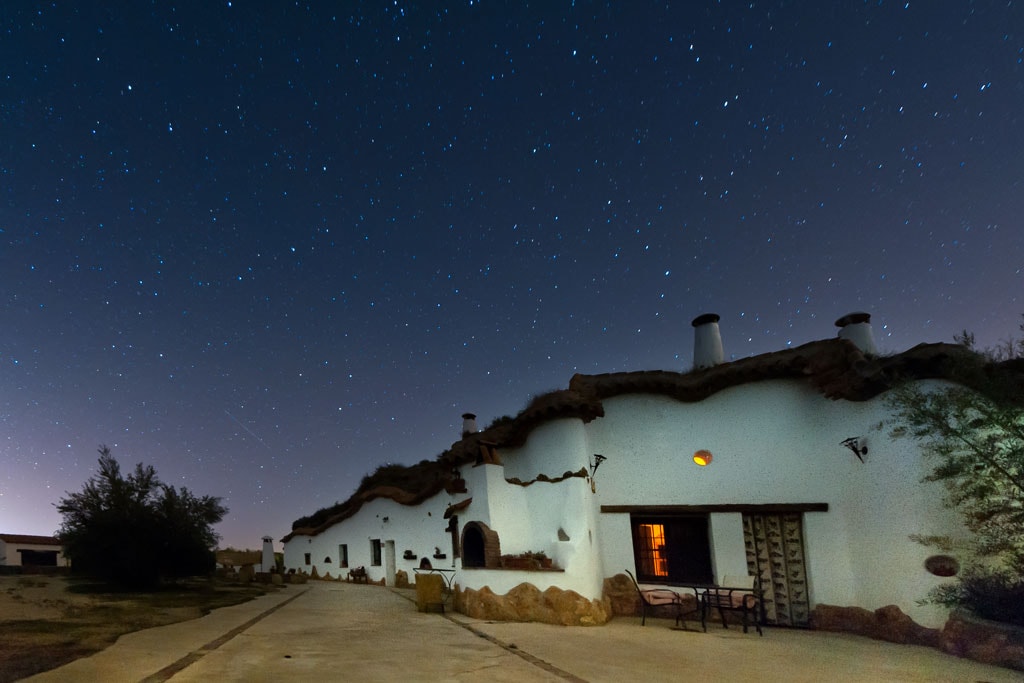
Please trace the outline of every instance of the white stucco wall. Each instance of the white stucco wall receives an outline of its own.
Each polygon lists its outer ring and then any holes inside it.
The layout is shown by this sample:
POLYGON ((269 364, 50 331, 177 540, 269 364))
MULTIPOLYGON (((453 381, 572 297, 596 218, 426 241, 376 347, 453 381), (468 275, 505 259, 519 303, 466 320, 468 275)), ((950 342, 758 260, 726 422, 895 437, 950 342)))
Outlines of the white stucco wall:
POLYGON ((420 560, 402 560, 403 550, 412 549, 419 557, 428 556, 435 568, 456 569, 454 582, 465 588, 479 589, 486 586, 499 595, 526 581, 542 589, 555 585, 593 599, 600 599, 603 579, 596 535, 597 521, 592 490, 587 479, 575 476, 558 482, 535 481, 541 473, 553 480, 586 467, 589 461, 584 428, 579 420, 559 420, 535 430, 522 448, 500 451, 505 465, 486 464, 459 468, 467 487, 466 493, 451 495, 442 492, 419 506, 406 507, 387 499, 377 499, 365 505, 357 514, 315 536, 297 536, 284 544, 285 567, 311 572, 315 566, 319 575, 344 576, 350 567, 365 566, 372 581, 385 577, 385 566, 371 566, 371 538, 395 542, 398 569, 405 569, 411 578, 420 560), (499 534, 502 555, 543 550, 563 572, 535 572, 508 570, 462 569, 461 561, 453 558, 450 536, 443 515, 448 505, 472 498, 471 504, 458 513, 460 535, 468 522, 481 522, 499 534), (348 543, 349 567, 338 570, 338 544, 348 543), (448 555, 444 561, 432 558, 435 545, 448 555), (524 486, 506 481, 514 477, 531 484, 524 486), (311 565, 304 565, 304 553, 311 553, 311 565), (559 529, 569 539, 560 540, 559 529))
MULTIPOLYGON (((544 551, 562 572, 532 572, 476 569, 464 572, 459 578, 463 586, 476 589, 486 586, 499 595, 524 582, 531 583, 542 590, 552 585, 574 591, 590 599, 600 599, 603 579, 596 539, 596 520, 593 495, 588 481, 581 477, 571 477, 558 481, 536 481, 539 475, 558 480, 568 472, 576 473, 587 466, 589 455, 584 426, 578 419, 564 419, 545 424, 532 432, 522 448, 501 450, 503 479, 491 478, 488 493, 489 526, 499 534, 502 554, 517 554, 529 551, 544 551), (516 479, 529 485, 507 483, 507 479, 516 479), (560 529, 569 540, 559 540, 560 529)), ((477 499, 474 493, 474 503, 459 520, 464 523, 476 519, 473 514, 477 499)))
POLYGON ((453 563, 451 544, 444 513, 452 498, 443 492, 418 506, 405 506, 388 499, 376 499, 364 505, 356 515, 314 536, 295 536, 284 544, 284 558, 286 570, 293 569, 309 572, 315 567, 322 578, 328 571, 335 578, 345 576, 350 568, 364 565, 370 579, 376 581, 385 578, 384 547, 387 541, 394 541, 396 554, 396 570, 406 570, 411 579, 422 558, 427 557, 435 568, 451 568, 453 563), (371 539, 381 540, 381 565, 371 565, 371 539), (348 544, 348 568, 338 568, 339 544, 348 544), (407 549, 418 555, 416 560, 407 560, 402 557, 407 549), (433 558, 435 547, 439 547, 447 558, 437 559, 433 558), (305 565, 304 553, 311 553, 311 565, 305 565), (330 563, 324 562, 327 557, 331 559, 330 563))
MULTIPOLYGON (((809 587, 812 604, 856 605, 871 609, 894 603, 920 623, 932 626, 940 624, 945 612, 915 604, 940 580, 923 570, 923 561, 933 551, 908 539, 909 534, 940 534, 961 529, 953 514, 942 506, 942 487, 920 481, 928 469, 914 443, 908 439, 892 441, 882 423, 887 417, 881 397, 864 403, 827 400, 811 388, 794 381, 773 381, 740 386, 723 391, 699 403, 683 403, 661 396, 631 395, 605 400, 605 417, 586 426, 589 447, 608 456, 599 474, 598 501, 601 505, 684 505, 828 503, 829 512, 804 514, 809 587), (850 436, 866 436, 870 449, 864 465, 839 442, 850 436), (711 465, 701 468, 692 463, 692 453, 705 448, 715 456, 711 465)), ((634 567, 628 514, 602 514, 600 521, 601 554, 611 573, 634 567)), ((712 517, 713 562, 734 565, 740 560, 742 548, 718 546, 736 543, 735 525, 712 517)))
POLYGON ((711 556, 715 582, 720 585, 729 585, 725 580, 725 576, 744 576, 748 574, 744 541, 744 535, 742 517, 742 513, 711 513, 709 517, 710 534, 713 540, 711 556))

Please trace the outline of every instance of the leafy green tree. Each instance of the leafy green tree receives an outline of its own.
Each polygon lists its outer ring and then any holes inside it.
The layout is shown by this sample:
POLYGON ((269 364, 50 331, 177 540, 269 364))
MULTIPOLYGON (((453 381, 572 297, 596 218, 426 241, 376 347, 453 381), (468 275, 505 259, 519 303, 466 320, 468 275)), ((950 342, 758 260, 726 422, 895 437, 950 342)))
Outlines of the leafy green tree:
POLYGON ((184 487, 179 490, 160 482, 153 467, 139 463, 126 477, 106 446, 100 446, 99 471, 86 482, 80 492, 70 493, 58 503, 57 508, 63 518, 59 535, 74 571, 133 587, 154 587, 162 580, 209 573, 214 567, 217 536, 211 527, 222 520, 227 511, 218 498, 209 496, 197 497, 184 487))
MULTIPOLYGON (((1005 620, 1007 614, 1017 612, 1024 621, 1024 396, 1021 392, 1021 379, 1024 375, 1024 342, 1005 342, 1000 348, 983 353, 965 354, 963 361, 952 371, 955 384, 927 392, 918 385, 905 384, 890 394, 889 405, 894 413, 895 435, 907 434, 919 441, 924 453, 934 465, 926 481, 942 482, 946 490, 946 504, 958 512, 972 535, 973 555, 958 582, 941 586, 929 596, 933 601, 950 606, 967 606, 983 616, 1005 620)), ((970 348, 974 338, 966 333, 956 339, 970 348)), ((944 539, 921 539, 942 546, 944 539)))
POLYGON ((895 393, 896 417, 913 437, 921 441, 924 451, 936 464, 925 480, 942 482, 946 487, 948 504, 960 513, 968 529, 974 533, 978 555, 996 559, 1024 577, 1024 437, 1024 409, 1004 404, 964 387, 949 387, 931 393, 914 386, 904 386, 895 393))

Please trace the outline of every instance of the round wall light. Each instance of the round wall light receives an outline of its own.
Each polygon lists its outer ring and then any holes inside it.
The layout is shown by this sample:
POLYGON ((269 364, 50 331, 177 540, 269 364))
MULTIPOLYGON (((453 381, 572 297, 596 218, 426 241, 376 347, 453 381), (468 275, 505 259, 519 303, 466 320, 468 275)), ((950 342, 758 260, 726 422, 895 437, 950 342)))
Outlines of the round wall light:
POLYGON ((702 467, 706 466, 712 462, 713 457, 710 451, 702 449, 695 452, 693 456, 693 461, 698 465, 702 467))

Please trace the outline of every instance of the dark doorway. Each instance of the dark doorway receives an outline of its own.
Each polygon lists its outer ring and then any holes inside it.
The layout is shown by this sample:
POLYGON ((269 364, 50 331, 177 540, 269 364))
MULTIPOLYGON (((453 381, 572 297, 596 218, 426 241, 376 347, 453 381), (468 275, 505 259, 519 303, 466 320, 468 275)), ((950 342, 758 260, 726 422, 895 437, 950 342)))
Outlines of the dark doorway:
POLYGON ((21 555, 21 566, 50 567, 56 567, 58 551, 45 551, 22 549, 18 551, 21 555))
POLYGON ((476 525, 471 524, 466 526, 463 536, 462 551, 462 559, 464 567, 486 567, 485 554, 485 540, 481 529, 476 525))

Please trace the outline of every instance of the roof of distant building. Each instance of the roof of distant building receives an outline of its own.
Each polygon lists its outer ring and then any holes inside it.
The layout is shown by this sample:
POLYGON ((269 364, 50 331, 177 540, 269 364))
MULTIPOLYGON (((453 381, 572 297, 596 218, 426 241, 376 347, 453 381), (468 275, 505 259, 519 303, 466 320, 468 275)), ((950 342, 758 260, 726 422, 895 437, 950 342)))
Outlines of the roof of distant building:
POLYGON ((7 534, 0 533, 0 540, 9 543, 17 544, 34 545, 62 546, 61 542, 58 538, 50 536, 7 534))
POLYGON ((257 550, 218 550, 215 554, 216 562, 223 566, 240 567, 249 565, 260 564, 262 561, 262 552, 257 550))

